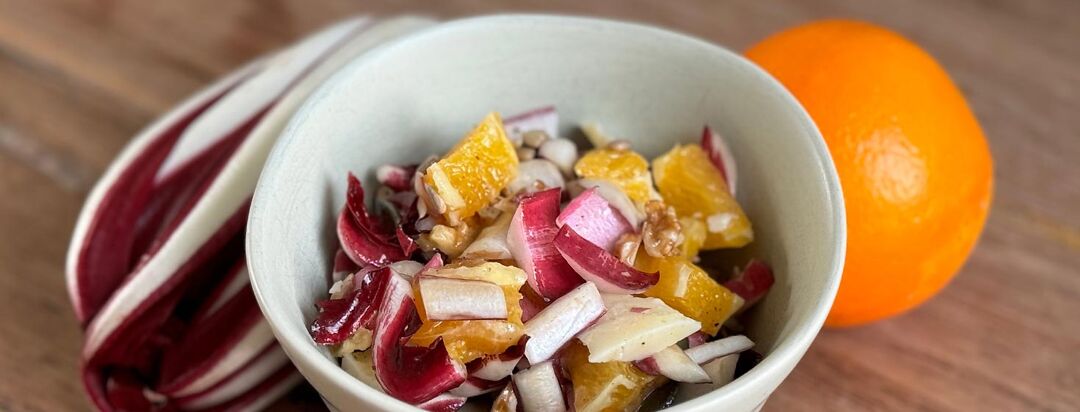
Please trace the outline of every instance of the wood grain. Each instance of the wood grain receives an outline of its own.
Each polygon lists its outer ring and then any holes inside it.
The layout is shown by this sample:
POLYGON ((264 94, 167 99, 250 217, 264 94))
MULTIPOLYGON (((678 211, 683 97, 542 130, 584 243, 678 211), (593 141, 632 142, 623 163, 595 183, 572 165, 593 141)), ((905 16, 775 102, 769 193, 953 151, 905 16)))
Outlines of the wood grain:
MULTIPOLYGON (((927 304, 906 315, 863 328, 825 331, 765 407, 769 411, 868 410, 897 411, 1064 411, 1080 409, 1080 127, 1080 24, 1080 2, 1068 0, 1005 1, 877 1, 839 0, 803 1, 558 1, 507 3, 484 0, 419 1, 271 0, 155 2, 132 0, 0 0, 0 192, 7 196, 0 204, 0 407, 0 411, 82 410, 88 408, 76 375, 81 337, 66 298, 61 270, 67 242, 84 195, 126 141, 154 117, 207 82, 251 58, 285 44, 322 25, 355 13, 392 14, 418 12, 444 18, 504 11, 540 11, 630 19, 672 28, 739 50, 773 32, 794 24, 824 17, 855 17, 892 27, 920 43, 941 61, 963 90, 986 130, 996 162, 996 195, 988 226, 974 255, 950 287, 927 304)), ((320 409, 316 394, 302 387, 274 406, 275 410, 320 409)))

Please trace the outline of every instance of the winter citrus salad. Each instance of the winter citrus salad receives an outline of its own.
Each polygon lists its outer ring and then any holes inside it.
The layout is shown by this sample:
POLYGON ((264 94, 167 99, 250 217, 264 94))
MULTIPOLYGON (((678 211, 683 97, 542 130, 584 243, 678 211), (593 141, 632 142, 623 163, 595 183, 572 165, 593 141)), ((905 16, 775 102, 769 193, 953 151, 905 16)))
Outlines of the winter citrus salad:
POLYGON ((704 269, 699 252, 744 246, 754 239, 751 223, 734 197, 736 165, 721 137, 706 127, 699 144, 678 145, 650 162, 624 141, 607 139, 595 126, 582 127, 593 148, 580 154, 574 142, 559 136, 555 108, 543 108, 503 120, 491 113, 448 152, 415 165, 384 165, 374 171, 378 184, 369 208, 360 180, 349 174, 346 201, 336 223, 340 247, 334 261, 334 282, 310 329, 314 342, 328 347, 350 374, 395 398, 428 410, 457 410, 470 398, 485 399, 494 411, 634 411, 658 388, 716 387, 730 381, 761 359, 733 317, 763 297, 774 281, 769 267, 754 259, 728 277, 704 269))

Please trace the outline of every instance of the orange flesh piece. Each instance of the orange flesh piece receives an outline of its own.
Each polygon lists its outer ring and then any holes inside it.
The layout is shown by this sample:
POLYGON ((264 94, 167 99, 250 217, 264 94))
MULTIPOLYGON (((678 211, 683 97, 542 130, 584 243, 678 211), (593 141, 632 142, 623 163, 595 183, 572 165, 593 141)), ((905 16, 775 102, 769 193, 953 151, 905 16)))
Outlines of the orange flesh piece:
POLYGON ((441 336, 451 357, 465 363, 485 355, 499 354, 517 343, 524 333, 524 327, 521 317, 522 313, 519 303, 522 296, 519 290, 524 282, 524 273, 518 268, 491 262, 486 262, 475 266, 450 266, 427 272, 425 274, 443 277, 486 281, 499 285, 503 289, 508 311, 508 318, 504 320, 478 320, 432 321, 427 318, 423 304, 423 298, 418 291, 415 295, 416 304, 422 323, 420 329, 408 340, 411 345, 428 346, 441 336))
POLYGON ((446 215, 452 223, 472 216, 478 211, 492 202, 503 188, 514 178, 517 172, 518 161, 513 143, 507 138, 499 114, 491 113, 466 136, 445 156, 426 170, 422 181, 440 197, 447 207, 446 215))
POLYGON ((680 217, 691 217, 699 220, 705 224, 707 236, 702 246, 703 250, 741 247, 753 240, 753 233, 750 222, 740 206, 731 195, 722 175, 710 162, 705 152, 696 144, 677 146, 667 153, 653 160, 653 170, 657 187, 666 204, 673 206, 680 217))

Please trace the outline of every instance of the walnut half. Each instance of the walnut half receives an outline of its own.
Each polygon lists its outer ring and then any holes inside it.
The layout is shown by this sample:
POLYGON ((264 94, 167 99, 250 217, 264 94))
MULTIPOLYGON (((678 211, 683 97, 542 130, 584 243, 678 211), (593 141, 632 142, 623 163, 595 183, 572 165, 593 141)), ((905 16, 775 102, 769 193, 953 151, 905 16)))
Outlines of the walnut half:
POLYGON ((436 224, 430 232, 421 234, 417 244, 424 250, 429 251, 437 249, 452 258, 459 256, 473 241, 479 232, 480 227, 474 218, 470 218, 454 226, 440 224, 436 224))
POLYGON ((642 229, 642 244, 649 255, 655 257, 665 257, 677 255, 684 240, 679 221, 673 208, 657 200, 651 200, 645 204, 646 217, 642 229))

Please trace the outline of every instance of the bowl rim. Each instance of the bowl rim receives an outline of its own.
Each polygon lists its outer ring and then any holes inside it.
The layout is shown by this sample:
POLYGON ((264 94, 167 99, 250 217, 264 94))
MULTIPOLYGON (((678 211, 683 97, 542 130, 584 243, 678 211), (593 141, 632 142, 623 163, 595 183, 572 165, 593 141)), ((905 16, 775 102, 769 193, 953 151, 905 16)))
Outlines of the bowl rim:
POLYGON ((375 62, 395 49, 424 41, 430 38, 480 26, 513 23, 571 25, 611 31, 630 31, 672 42, 680 42, 705 48, 748 69, 765 82, 762 86, 774 89, 808 136, 826 187, 826 205, 831 208, 832 227, 836 240, 828 265, 829 274, 822 288, 823 298, 814 305, 806 322, 797 324, 786 338, 777 341, 768 356, 748 372, 728 384, 695 398, 673 405, 670 411, 699 410, 712 406, 721 399, 763 384, 771 376, 786 376, 802 357, 824 324, 839 287, 846 251, 846 216, 839 178, 827 146, 817 127, 805 109, 783 85, 763 69, 742 55, 726 48, 691 35, 647 24, 599 18, 553 14, 516 13, 477 16, 452 20, 426 28, 378 46, 349 62, 319 87, 293 115, 268 157, 252 200, 245 242, 250 281, 260 307, 276 337, 292 362, 303 364, 343 392, 363 398, 374 406, 387 409, 399 408, 406 404, 357 380, 323 355, 310 340, 301 341, 279 333, 277 316, 267 308, 274 305, 264 299, 260 281, 260 262, 259 243, 253 235, 263 220, 260 200, 268 196, 264 177, 281 163, 296 134, 292 131, 336 86, 347 78, 346 74, 370 62, 375 62))

